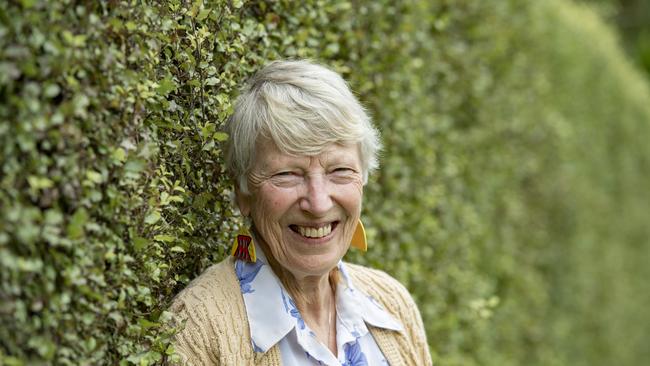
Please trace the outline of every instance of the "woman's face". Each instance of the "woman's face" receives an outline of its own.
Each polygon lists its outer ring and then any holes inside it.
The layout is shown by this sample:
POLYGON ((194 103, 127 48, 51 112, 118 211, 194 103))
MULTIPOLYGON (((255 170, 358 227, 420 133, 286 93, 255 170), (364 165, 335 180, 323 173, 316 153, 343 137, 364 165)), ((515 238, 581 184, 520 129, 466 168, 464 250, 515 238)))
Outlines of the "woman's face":
POLYGON ((317 156, 293 156, 282 153, 272 142, 263 139, 256 148, 256 159, 248 180, 250 195, 238 194, 238 201, 242 215, 250 215, 259 234, 275 259, 298 279, 308 276, 321 276, 327 274, 338 262, 346 252, 360 215, 363 183, 359 153, 356 145, 331 145, 317 156))

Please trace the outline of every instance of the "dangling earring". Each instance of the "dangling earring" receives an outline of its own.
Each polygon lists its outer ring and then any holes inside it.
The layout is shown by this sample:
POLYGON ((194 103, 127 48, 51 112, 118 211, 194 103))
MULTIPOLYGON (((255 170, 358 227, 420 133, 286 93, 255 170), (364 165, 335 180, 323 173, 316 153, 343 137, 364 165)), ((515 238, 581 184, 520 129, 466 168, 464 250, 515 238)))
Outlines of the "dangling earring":
POLYGON ((256 262, 256 256, 255 247, 252 236, 250 234, 247 230, 244 230, 243 233, 238 234, 234 241, 233 246, 231 251, 231 255, 238 259, 245 261, 252 262, 256 262))
POLYGON ((351 246, 361 250, 361 251, 366 252, 367 250, 367 241, 366 236, 365 229, 360 219, 359 219, 358 223, 352 237, 351 242, 351 246))

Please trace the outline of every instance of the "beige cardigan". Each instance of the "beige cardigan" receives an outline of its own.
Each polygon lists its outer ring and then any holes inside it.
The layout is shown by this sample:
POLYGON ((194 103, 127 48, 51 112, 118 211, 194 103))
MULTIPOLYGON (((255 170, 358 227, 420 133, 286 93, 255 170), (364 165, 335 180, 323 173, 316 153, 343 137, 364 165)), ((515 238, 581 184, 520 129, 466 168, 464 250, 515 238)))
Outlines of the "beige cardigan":
MULTIPOLYGON (((234 271, 234 260, 230 257, 209 268, 177 296, 171 308, 178 322, 185 322, 185 327, 176 335, 174 346, 184 365, 281 365, 281 357, 277 343, 265 353, 254 353, 252 346, 245 307, 238 280, 234 271)), ((379 347, 391 366, 405 365, 426 366, 432 363, 420 314, 408 291, 399 283, 384 272, 346 263, 346 268, 353 284, 362 291, 378 300, 386 310, 403 324, 405 331, 399 332, 368 326, 379 347)))

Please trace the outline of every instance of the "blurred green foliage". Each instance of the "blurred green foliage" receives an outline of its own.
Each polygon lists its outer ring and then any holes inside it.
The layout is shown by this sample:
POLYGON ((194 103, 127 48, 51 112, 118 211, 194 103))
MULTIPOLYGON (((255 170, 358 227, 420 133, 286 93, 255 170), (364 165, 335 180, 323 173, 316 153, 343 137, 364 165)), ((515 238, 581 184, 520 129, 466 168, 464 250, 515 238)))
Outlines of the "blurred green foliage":
POLYGON ((624 45, 628 52, 641 68, 645 70, 646 74, 650 77, 650 2, 646 0, 582 0, 583 2, 591 4, 607 19, 617 28, 622 39, 624 45))
POLYGON ((387 270, 407 285, 418 302, 425 321, 434 362, 441 365, 636 365, 650 358, 644 339, 650 329, 649 294, 650 229, 647 225, 650 202, 646 189, 650 175, 650 92, 637 71, 626 61, 610 30, 590 9, 561 0, 363 1, 118 1, 102 2, 25 0, 0 3, 0 365, 157 364, 173 355, 165 310, 175 294, 210 264, 223 258, 241 222, 230 205, 232 187, 223 173, 223 126, 241 84, 267 60, 291 57, 318 59, 341 72, 371 111, 386 143, 381 169, 366 187, 364 215, 371 250, 363 256, 353 251, 347 259, 387 270))

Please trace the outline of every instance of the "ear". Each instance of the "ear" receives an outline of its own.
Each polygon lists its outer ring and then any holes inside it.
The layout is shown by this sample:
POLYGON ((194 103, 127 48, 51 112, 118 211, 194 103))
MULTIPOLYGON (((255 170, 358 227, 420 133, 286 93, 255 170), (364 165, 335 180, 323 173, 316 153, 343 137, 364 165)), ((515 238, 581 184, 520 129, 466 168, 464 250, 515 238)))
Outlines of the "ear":
POLYGON ((241 214, 245 217, 247 217, 250 215, 251 205, 252 196, 249 194, 242 193, 238 185, 236 185, 235 190, 235 198, 241 214))

